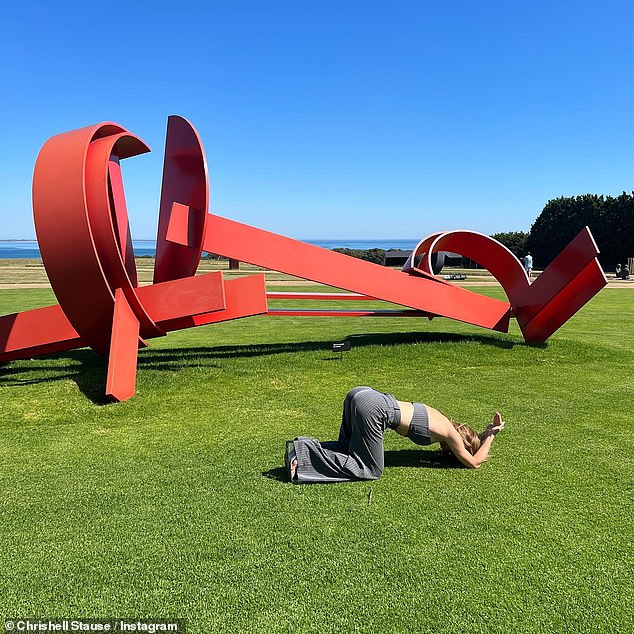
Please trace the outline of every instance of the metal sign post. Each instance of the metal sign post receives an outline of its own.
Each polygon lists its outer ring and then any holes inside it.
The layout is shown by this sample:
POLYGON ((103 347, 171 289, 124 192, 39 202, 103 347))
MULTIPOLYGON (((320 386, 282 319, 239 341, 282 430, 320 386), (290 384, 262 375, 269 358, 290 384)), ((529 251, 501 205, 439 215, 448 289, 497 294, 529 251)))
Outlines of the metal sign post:
POLYGON ((343 352, 351 350, 351 345, 350 341, 344 341, 342 342, 336 342, 332 344, 332 348, 333 352, 340 352, 340 362, 343 358, 343 352))

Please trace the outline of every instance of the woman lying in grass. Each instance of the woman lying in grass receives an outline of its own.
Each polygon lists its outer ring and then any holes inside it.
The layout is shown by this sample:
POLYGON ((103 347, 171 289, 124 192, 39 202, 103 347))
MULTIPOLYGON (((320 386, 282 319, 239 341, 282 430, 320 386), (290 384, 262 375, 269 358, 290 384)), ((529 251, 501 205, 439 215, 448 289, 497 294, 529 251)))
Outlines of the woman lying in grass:
POLYGON ((290 479, 298 483, 320 483, 378 479, 382 474, 384 466, 383 435, 386 429, 390 428, 421 446, 439 442, 443 450, 450 452, 465 466, 475 469, 487 460, 491 445, 496 434, 504 428, 504 422, 497 411, 492 421, 480 435, 467 425, 460 425, 451 421, 436 409, 419 403, 397 401, 392 394, 386 394, 365 386, 352 389, 347 395, 344 402, 342 420, 338 441, 320 442, 314 438, 300 437, 286 443, 285 463, 290 479))

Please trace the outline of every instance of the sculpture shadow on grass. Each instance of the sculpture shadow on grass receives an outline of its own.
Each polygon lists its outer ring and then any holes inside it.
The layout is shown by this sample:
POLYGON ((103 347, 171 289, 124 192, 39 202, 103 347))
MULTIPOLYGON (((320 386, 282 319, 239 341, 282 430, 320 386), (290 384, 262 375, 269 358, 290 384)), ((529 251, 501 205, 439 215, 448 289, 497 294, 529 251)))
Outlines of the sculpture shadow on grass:
POLYGON ((401 449, 399 450, 386 450, 384 454, 385 462, 385 468, 394 468, 392 467, 407 468, 459 469, 464 468, 459 461, 449 454, 445 454, 442 450, 401 449))
POLYGON ((67 380, 72 380, 83 395, 95 404, 104 405, 112 402, 105 396, 103 387, 106 381, 107 367, 104 359, 88 349, 81 349, 39 357, 36 361, 30 360, 13 362, 4 366, 0 366, 0 387, 23 386, 67 380), (46 364, 49 359, 52 363, 46 364))
MULTIPOLYGON (((81 392, 93 403, 103 405, 112 403, 104 396, 103 389, 107 374, 106 360, 88 349, 81 349, 40 357, 37 362, 31 360, 11 362, 0 366, 0 387, 23 386, 69 379, 75 382, 81 392), (54 362, 47 365, 45 358, 54 362), (67 360, 66 364, 54 363, 67 360)), ((234 359, 303 352, 332 352, 332 341, 303 341, 270 343, 225 345, 209 347, 149 348, 139 352, 138 368, 172 372, 195 362, 205 368, 220 367, 214 361, 225 359, 234 359)), ((368 346, 390 346, 420 344, 455 343, 473 343, 511 350, 515 346, 536 346, 519 340, 513 340, 492 335, 433 332, 401 332, 391 333, 352 334, 342 338, 350 341, 353 349, 368 346)), ((339 360, 339 356, 322 358, 323 361, 339 360)), ((548 344, 536 344, 545 348, 548 344)))
MULTIPOLYGON (((232 345, 208 347, 159 348, 145 351, 139 355, 139 366, 174 371, 174 364, 180 365, 188 357, 200 360, 242 358, 301 352, 332 351, 332 341, 303 341, 299 342, 290 342, 232 345)), ((487 335, 433 332, 406 332, 404 333, 387 333, 351 334, 340 339, 351 341, 352 349, 368 346, 390 346, 418 344, 457 343, 471 342, 510 350, 517 345, 523 346, 528 345, 519 340, 513 340, 487 335)), ((340 358, 337 356, 324 358, 324 362, 340 358)))

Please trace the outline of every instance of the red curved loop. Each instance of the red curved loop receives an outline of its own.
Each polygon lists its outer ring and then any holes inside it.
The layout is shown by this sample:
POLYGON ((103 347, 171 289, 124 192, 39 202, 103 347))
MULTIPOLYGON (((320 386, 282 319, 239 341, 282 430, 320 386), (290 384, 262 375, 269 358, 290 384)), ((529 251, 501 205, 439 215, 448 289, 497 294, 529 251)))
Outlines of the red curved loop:
POLYGON ((157 239, 157 245, 154 275, 155 283, 191 276, 195 274, 201 257, 208 213, 209 193, 207 164, 203 145, 196 130, 187 119, 177 116, 169 116, 168 121, 157 239), (188 214, 188 239, 186 244, 177 244, 168 240, 168 230, 173 209, 176 205, 188 214))
POLYGON ((505 291, 526 341, 544 341, 605 285, 607 281, 596 259, 599 251, 588 228, 586 226, 540 276, 531 284, 521 263, 509 249, 491 237, 476 232, 460 230, 434 234, 420 241, 402 269, 411 274, 433 274, 432 254, 441 251, 451 251, 473 260, 485 268, 498 280, 505 291))
POLYGON ((166 333, 159 328, 146 311, 136 294, 137 276, 119 160, 121 156, 139 155, 150 150, 139 138, 127 133, 123 133, 94 140, 89 147, 87 161, 87 173, 91 177, 86 179, 86 200, 95 248, 114 299, 116 289, 121 289, 140 325, 141 337, 159 336, 166 333))
POLYGON ((421 240, 415 247, 402 268, 403 272, 406 272, 412 275, 431 275, 435 277, 431 268, 429 271, 423 269, 420 265, 423 258, 436 238, 442 235, 442 233, 434 233, 421 240))
MULTIPOLYGON (((95 240, 100 241, 103 229, 93 227, 88 207, 89 189, 100 182, 102 198, 108 194, 103 180, 107 178, 107 164, 97 164, 89 158, 92 143, 114 135, 121 139, 119 150, 122 159, 148 150, 145 146, 122 127, 113 123, 103 123, 54 136, 45 143, 37 159, 33 179, 33 202, 35 226, 42 258, 55 294, 66 316, 85 344, 102 353, 108 352, 114 306, 114 290, 99 254, 95 240), (125 141, 120 135, 128 136, 125 141)), ((109 208, 109 199, 101 200, 103 210, 109 208)))
POLYGON ((526 273, 521 263, 511 251, 501 243, 490 237, 477 232, 462 230, 457 230, 439 234, 433 239, 421 261, 420 268, 433 274, 431 254, 441 251, 448 251, 457 253, 478 263, 490 272, 500 283, 505 291, 512 306, 516 305, 520 295, 528 290, 529 282, 526 273))

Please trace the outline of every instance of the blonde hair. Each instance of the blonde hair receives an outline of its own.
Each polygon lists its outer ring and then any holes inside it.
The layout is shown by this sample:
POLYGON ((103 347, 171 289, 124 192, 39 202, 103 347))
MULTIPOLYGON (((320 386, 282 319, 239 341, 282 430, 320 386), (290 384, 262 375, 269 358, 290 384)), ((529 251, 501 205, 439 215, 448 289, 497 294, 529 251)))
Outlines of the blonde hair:
MULTIPOLYGON (((471 455, 475 455, 481 446, 481 438, 479 434, 469 426, 465 424, 460 424, 454 421, 450 421, 461 437, 465 448, 471 455)), ((446 452, 452 452, 446 443, 441 442, 442 449, 446 452)))
POLYGON ((452 421, 453 426, 460 435, 463 441, 464 446, 471 455, 475 455, 481 445, 481 439, 478 433, 469 426, 465 424, 459 424, 452 421))

